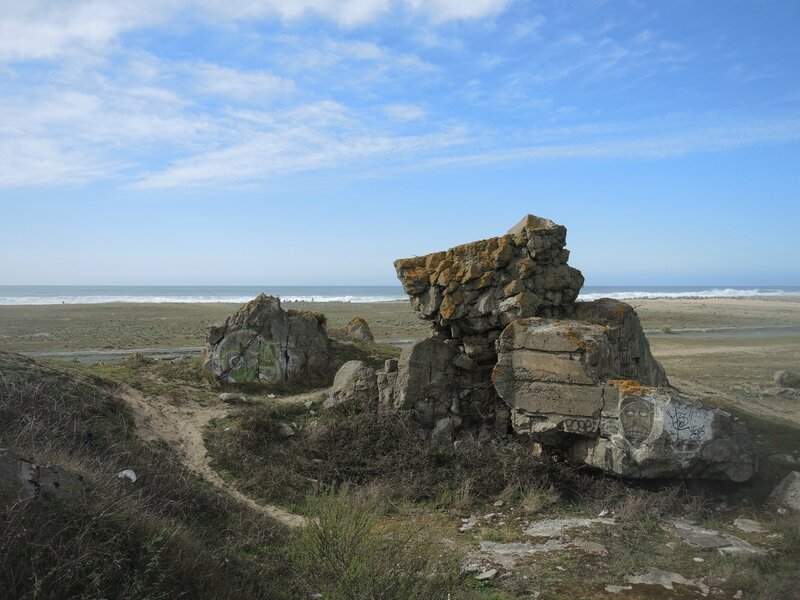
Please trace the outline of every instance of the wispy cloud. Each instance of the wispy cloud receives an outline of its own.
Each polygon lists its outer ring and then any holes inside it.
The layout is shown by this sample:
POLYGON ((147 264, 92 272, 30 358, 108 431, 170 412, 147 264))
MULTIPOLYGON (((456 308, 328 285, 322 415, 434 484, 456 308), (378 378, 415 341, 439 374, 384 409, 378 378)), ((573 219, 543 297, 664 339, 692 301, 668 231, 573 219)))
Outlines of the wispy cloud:
MULTIPOLYGON (((648 17, 633 21, 588 19, 564 8, 538 15, 539 8, 503 0, 345 0, 224 0, 140 0, 135 3, 96 0, 0 2, 0 142, 4 161, 0 169, 0 188, 112 180, 119 185, 148 188, 258 182, 293 173, 344 168, 352 172, 547 160, 636 158, 650 160, 750 146, 798 142, 796 82, 769 100, 781 104, 783 117, 770 120, 744 102, 726 114, 712 113, 713 101, 699 108, 670 89, 672 73, 691 68, 699 50, 684 39, 675 40, 648 17), (199 28, 216 43, 198 51, 193 36, 199 28)), ((726 84, 748 90, 759 74, 770 73, 770 83, 781 82, 781 68, 765 71, 734 52, 718 75, 726 84)), ((681 81, 690 86, 697 75, 681 81)))
POLYGON ((192 65, 191 69, 196 78, 198 91, 202 93, 231 97, 241 101, 270 99, 275 96, 289 94, 295 90, 295 85, 292 80, 264 71, 243 71, 205 62, 192 65))
POLYGON ((424 118, 427 114, 424 108, 420 106, 411 104, 391 104, 383 108, 386 114, 390 119, 403 122, 414 121, 424 118))

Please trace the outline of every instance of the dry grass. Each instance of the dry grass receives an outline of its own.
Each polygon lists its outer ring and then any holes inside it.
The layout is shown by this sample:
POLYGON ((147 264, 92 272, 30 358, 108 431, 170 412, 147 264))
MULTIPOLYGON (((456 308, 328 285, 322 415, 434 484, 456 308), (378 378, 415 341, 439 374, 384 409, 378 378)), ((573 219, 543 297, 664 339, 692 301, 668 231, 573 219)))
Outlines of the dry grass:
POLYGON ((199 483, 168 449, 143 445, 133 435, 132 421, 123 406, 90 379, 71 376, 19 357, 0 352, 0 448, 11 448, 36 461, 80 473, 91 485, 87 499, 73 502, 39 498, 18 502, 15 490, 0 485, 0 598, 220 598, 291 597, 291 583, 283 550, 288 534, 276 523, 241 506, 224 494, 199 483), (140 479, 134 484, 115 478, 116 473, 125 468, 132 468, 140 479), (283 578, 283 586, 274 585, 283 578))
POLYGON ((316 593, 329 600, 426 600, 436 598, 447 598, 455 589, 459 570, 457 560, 430 538, 417 531, 406 530, 389 532, 381 529, 377 517, 379 512, 370 500, 362 496, 350 496, 344 487, 338 493, 314 497, 310 504, 317 518, 298 535, 292 546, 292 556, 306 585, 309 595, 316 593))
POLYGON ((556 489, 550 485, 534 487, 524 492, 520 502, 520 506, 523 512, 528 515, 533 515, 543 511, 558 503, 560 499, 560 495, 556 489))

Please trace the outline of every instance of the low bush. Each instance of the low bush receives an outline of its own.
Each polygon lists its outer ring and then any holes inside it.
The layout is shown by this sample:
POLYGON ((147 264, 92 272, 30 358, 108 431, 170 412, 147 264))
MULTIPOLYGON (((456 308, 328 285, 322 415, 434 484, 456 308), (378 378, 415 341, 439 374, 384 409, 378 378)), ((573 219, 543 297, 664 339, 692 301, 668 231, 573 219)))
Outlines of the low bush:
POLYGON ((337 493, 317 496, 309 502, 316 519, 301 531, 292 545, 292 557, 310 594, 320 594, 327 600, 425 600, 448 597, 455 587, 459 574, 458 561, 439 547, 433 540, 416 531, 387 531, 379 528, 376 515, 379 511, 372 501, 366 497, 349 495, 345 487, 337 493))

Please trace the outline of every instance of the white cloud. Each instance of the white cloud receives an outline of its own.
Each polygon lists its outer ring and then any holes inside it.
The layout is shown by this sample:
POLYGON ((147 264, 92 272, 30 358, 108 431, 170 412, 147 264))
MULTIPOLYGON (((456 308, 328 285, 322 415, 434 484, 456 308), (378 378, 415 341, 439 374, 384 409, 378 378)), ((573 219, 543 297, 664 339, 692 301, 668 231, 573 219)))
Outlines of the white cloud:
POLYGON ((61 148, 57 142, 50 139, 34 137, 2 138, 0 145, 0 189, 6 188, 32 187, 80 183, 100 179, 121 166, 101 162, 81 151, 61 148))
POLYGON ((502 12, 509 0, 475 0, 465 1, 443 0, 276 0, 135 0, 76 0, 68 2, 61 0, 9 0, 0 2, 0 62, 51 59, 81 52, 103 52, 125 32, 145 27, 163 25, 182 14, 206 20, 214 24, 272 17, 291 22, 314 15, 330 20, 347 29, 374 22, 402 6, 412 13, 422 14, 437 23, 451 20, 483 18, 502 12))
POLYGON ((244 71, 225 67, 210 63, 201 63, 190 66, 191 72, 195 74, 199 91, 203 93, 230 97, 241 101, 254 100, 261 100, 271 97, 289 94, 295 90, 295 85, 293 81, 264 71, 244 71))
POLYGON ((412 104, 391 104, 384 107, 384 111, 389 118, 396 121, 405 122, 418 120, 424 118, 427 114, 424 108, 420 106, 412 104))
POLYGON ((226 0, 199 0, 199 4, 205 8, 212 14, 231 19, 258 18, 274 16, 284 20, 295 20, 312 15, 318 15, 331 20, 344 27, 353 27, 373 21, 391 9, 391 0, 226 0))
POLYGON ((406 4, 414 11, 424 14, 436 22, 441 22, 453 20, 478 19, 495 15, 503 11, 509 3, 509 0, 406 0, 406 4))
POLYGON ((0 61, 22 61, 36 59, 50 59, 83 51, 96 51, 103 50, 120 35, 129 30, 161 22, 175 2, 157 2, 153 0, 139 0, 132 2, 86 0, 71 2, 47 0, 27 0, 23 2, 7 1, 0 3, 0 61))
POLYGON ((458 131, 413 136, 398 136, 363 133, 352 135, 340 135, 335 132, 315 129, 298 125, 291 125, 255 135, 249 140, 224 149, 197 155, 180 161, 163 171, 148 175, 134 186, 139 189, 203 186, 264 180, 270 177, 334 167, 349 167, 364 168, 372 159, 381 158, 382 167, 386 165, 388 160, 398 161, 437 149, 447 148, 463 142, 458 131))

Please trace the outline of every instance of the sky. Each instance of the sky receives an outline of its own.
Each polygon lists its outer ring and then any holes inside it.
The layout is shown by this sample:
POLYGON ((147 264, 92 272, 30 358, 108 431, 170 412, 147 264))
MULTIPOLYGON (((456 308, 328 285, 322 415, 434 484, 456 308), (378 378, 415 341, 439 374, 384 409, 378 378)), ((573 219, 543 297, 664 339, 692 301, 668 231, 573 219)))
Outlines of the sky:
POLYGON ((502 234, 528 212, 566 225, 572 265, 582 270, 589 285, 800 285, 800 1, 554 0, 0 0, 0 285, 233 285, 396 284, 392 261, 502 234))

